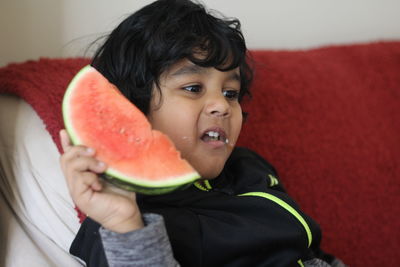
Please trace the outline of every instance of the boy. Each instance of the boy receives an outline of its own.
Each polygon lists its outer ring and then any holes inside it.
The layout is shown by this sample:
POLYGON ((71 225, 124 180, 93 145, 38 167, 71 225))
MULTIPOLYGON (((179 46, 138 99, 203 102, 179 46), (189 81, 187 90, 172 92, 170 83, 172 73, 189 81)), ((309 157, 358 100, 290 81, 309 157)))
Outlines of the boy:
POLYGON ((329 266, 326 261, 332 262, 333 258, 319 250, 320 232, 318 225, 300 210, 296 204, 284 191, 280 183, 271 183, 270 179, 278 180, 274 168, 255 153, 243 148, 234 148, 240 132, 243 117, 240 102, 248 92, 252 72, 247 61, 247 52, 239 21, 217 18, 206 11, 202 5, 186 0, 159 0, 141 9, 126 19, 113 31, 94 57, 92 64, 132 102, 145 113, 153 128, 162 131, 170 137, 182 155, 202 176, 203 180, 186 190, 158 196, 146 196, 133 194, 123 195, 108 192, 97 176, 106 170, 106 164, 97 161, 93 149, 71 145, 65 132, 60 133, 65 153, 60 160, 73 199, 82 212, 88 215, 71 247, 71 253, 86 261, 89 266, 174 266, 179 263, 183 266, 329 266))

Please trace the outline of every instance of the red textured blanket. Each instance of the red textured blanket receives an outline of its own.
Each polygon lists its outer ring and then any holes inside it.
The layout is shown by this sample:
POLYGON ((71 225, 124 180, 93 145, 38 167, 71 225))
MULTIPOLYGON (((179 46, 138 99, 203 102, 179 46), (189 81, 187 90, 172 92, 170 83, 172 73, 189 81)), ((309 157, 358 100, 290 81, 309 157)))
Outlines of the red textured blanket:
MULTIPOLYGON (((324 234, 323 248, 335 254, 351 266, 398 266, 397 253, 400 248, 400 144, 400 42, 384 42, 368 44, 328 47, 304 51, 254 51, 256 75, 252 89, 254 97, 251 102, 244 103, 244 109, 250 113, 241 135, 240 143, 257 151, 275 165, 289 192, 299 202, 303 209, 320 223, 324 234)), ((60 150, 58 132, 63 126, 61 115, 61 101, 65 88, 75 73, 90 61, 86 59, 42 59, 0 68, 0 93, 16 94, 31 104, 46 125, 48 130, 60 150)))
POLYGON ((0 69, 0 93, 6 93, 19 96, 32 106, 44 122, 46 127, 60 151, 61 151, 61 146, 58 133, 63 127, 61 108, 62 98, 66 88, 73 76, 84 66, 91 62, 87 59, 49 59, 43 58, 37 61, 29 61, 18 64, 11 64, 0 69))

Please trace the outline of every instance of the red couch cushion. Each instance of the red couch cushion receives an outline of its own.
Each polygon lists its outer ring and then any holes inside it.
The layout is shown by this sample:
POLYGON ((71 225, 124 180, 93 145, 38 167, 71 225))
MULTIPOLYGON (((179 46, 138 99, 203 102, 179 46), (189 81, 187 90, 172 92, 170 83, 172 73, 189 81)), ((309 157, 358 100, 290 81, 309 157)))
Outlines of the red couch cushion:
POLYGON ((250 114, 241 135, 240 144, 253 148, 275 165, 287 189, 307 212, 319 222, 323 230, 323 248, 341 258, 350 266, 398 266, 399 262, 397 254, 400 248, 400 55, 400 41, 368 44, 330 47, 305 51, 254 51, 256 74, 252 89, 253 99, 244 104, 244 110, 250 114))

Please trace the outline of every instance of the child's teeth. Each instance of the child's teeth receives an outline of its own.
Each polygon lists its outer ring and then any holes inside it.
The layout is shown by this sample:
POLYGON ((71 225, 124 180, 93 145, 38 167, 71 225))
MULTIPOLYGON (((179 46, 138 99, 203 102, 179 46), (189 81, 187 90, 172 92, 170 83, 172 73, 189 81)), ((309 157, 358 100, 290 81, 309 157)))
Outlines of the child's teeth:
POLYGON ((216 138, 214 137, 219 137, 219 133, 217 132, 209 131, 211 132, 207 132, 207 135, 211 136, 209 137, 213 137, 216 138))
POLYGON ((207 133, 205 134, 209 136, 211 140, 215 140, 215 141, 219 140, 227 144, 229 143, 229 140, 227 138, 223 138, 218 132, 212 131, 207 131, 209 132, 205 132, 207 133))

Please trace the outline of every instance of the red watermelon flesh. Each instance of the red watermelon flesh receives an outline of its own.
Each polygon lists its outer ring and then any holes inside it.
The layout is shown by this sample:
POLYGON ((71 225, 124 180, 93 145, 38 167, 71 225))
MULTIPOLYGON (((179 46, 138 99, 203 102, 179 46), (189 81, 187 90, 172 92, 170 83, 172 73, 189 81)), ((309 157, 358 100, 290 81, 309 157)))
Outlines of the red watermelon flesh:
POLYGON ((74 78, 68 87, 63 100, 63 116, 66 129, 74 145, 84 145, 95 149, 97 158, 109 166, 104 176, 107 179, 126 189, 149 194, 157 194, 169 192, 192 183, 200 177, 187 161, 182 159, 171 140, 161 132, 152 129, 146 117, 140 110, 121 94, 119 90, 95 69, 90 66, 85 66, 74 78))

